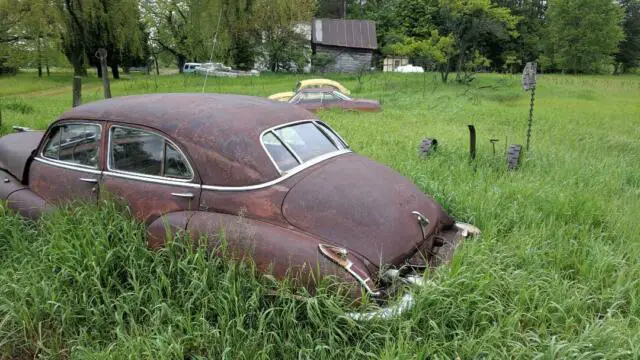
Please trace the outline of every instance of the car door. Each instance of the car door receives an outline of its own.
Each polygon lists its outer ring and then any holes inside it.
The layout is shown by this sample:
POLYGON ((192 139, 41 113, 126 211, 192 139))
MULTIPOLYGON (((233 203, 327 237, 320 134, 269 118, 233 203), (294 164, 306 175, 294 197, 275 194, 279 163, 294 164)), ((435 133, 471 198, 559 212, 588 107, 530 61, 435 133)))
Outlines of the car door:
POLYGON ((314 112, 322 108, 322 93, 318 92, 304 92, 299 94, 293 102, 298 105, 310 111, 314 112))
POLYGON ((185 153, 172 141, 163 134, 151 129, 124 124, 110 123, 108 128, 106 169, 103 174, 102 186, 106 193, 112 195, 128 204, 131 213, 137 220, 148 225, 161 216, 170 213, 199 209, 200 193, 200 180, 185 153))
POLYGON ((342 107, 343 107, 345 101, 341 98, 336 95, 332 92, 327 92, 323 93, 323 105, 325 108, 342 107))
POLYGON ((58 205, 77 200, 93 202, 97 201, 99 192, 98 187, 102 171, 101 159, 103 131, 102 126, 99 122, 87 121, 65 121, 52 126, 45 135, 44 139, 30 167, 28 180, 31 190, 45 200, 48 204, 58 205))

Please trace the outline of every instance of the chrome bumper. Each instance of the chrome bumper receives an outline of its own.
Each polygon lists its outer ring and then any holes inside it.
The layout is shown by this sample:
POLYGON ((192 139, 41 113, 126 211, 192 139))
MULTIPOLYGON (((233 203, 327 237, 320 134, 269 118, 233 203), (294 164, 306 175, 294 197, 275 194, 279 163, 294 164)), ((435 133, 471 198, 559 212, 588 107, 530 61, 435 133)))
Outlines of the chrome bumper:
MULTIPOLYGON (((402 296, 397 302, 392 305, 380 308, 370 312, 351 312, 344 315, 357 321, 367 321, 375 319, 380 319, 384 320, 396 318, 411 309, 415 305, 414 293, 410 291, 402 296)), ((401 278, 398 270, 389 270, 384 274, 393 279, 395 279, 409 286, 409 290, 435 284, 431 281, 421 276, 415 274, 401 278)), ((464 238, 471 236, 476 236, 480 234, 480 230, 476 227, 472 225, 464 223, 456 223, 459 235, 464 238)))

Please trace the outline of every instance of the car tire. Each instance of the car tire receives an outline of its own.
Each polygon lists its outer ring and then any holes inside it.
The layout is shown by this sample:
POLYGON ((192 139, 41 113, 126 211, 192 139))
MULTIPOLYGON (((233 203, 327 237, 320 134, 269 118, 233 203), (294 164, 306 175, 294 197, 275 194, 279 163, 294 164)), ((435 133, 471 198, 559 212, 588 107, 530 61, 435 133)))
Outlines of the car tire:
POLYGON ((438 143, 437 139, 433 138, 424 138, 420 144, 419 149, 420 155, 424 157, 435 151, 437 147, 438 143))
POLYGON ((522 145, 516 144, 511 144, 508 149, 507 152, 507 166, 508 170, 513 171, 517 170, 520 164, 520 160, 522 149, 522 145))

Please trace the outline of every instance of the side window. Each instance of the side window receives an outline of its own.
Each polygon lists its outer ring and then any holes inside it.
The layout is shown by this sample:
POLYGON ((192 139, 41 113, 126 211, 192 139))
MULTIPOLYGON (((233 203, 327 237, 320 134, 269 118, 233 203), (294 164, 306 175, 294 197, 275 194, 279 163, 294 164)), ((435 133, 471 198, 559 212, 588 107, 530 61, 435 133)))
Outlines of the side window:
POLYGON ((324 102, 333 103, 342 101, 343 99, 340 98, 332 93, 324 93, 323 103, 324 102))
POLYGON ((322 100, 322 93, 316 92, 310 92, 306 93, 302 93, 300 98, 299 103, 320 103, 322 100))
POLYGON ((174 145, 167 141, 162 136, 139 129, 114 126, 110 129, 109 169, 154 176, 160 176, 183 179, 191 179, 193 174, 186 160, 180 151, 176 149, 174 145))
POLYGON ((101 130, 100 126, 91 124, 62 124, 52 129, 46 142, 42 153, 43 157, 51 159, 94 168, 98 167, 99 152, 101 135, 101 130))

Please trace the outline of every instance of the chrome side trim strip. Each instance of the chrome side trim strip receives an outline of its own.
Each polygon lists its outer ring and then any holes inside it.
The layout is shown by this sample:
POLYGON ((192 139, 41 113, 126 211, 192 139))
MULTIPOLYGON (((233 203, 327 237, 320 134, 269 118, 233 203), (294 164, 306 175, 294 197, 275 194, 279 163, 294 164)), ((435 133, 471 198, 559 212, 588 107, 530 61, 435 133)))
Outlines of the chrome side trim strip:
POLYGON ((332 152, 331 152, 308 161, 296 167, 285 173, 280 177, 268 182, 253 185, 236 187, 224 186, 202 185, 202 190, 227 191, 247 191, 256 190, 272 186, 281 182, 310 167, 323 161, 328 159, 352 152, 352 151, 348 149, 332 152))
POLYGON ((34 160, 49 165, 66 169, 78 171, 93 174, 100 175, 102 172, 93 168, 72 165, 68 163, 51 160, 39 156, 35 156, 34 160))
POLYGON ((140 181, 147 182, 176 186, 194 188, 200 188, 201 186, 200 184, 190 183, 186 183, 178 181, 174 181, 163 178, 156 178, 144 177, 120 172, 104 171, 103 174, 104 176, 108 176, 121 178, 140 181))

